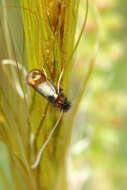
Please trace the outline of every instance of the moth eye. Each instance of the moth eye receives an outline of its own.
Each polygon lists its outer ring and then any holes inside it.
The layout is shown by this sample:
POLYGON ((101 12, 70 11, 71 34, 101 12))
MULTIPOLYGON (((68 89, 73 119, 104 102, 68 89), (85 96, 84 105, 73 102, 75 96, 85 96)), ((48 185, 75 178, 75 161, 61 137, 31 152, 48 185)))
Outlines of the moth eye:
POLYGON ((36 75, 33 75, 32 78, 35 79, 36 79, 36 75))
POLYGON ((32 77, 33 81, 34 79, 35 81, 40 79, 41 77, 41 75, 39 74, 33 74, 32 77))

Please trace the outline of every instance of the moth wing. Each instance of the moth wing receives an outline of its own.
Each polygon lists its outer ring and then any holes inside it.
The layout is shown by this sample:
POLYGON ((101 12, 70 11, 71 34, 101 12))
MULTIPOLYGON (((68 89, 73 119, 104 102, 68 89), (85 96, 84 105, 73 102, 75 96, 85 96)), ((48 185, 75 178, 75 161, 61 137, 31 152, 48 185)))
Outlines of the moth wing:
POLYGON ((56 90, 54 86, 48 81, 46 81, 42 83, 37 86, 37 90, 43 95, 46 97, 52 96, 56 99, 58 96, 56 92, 56 90))

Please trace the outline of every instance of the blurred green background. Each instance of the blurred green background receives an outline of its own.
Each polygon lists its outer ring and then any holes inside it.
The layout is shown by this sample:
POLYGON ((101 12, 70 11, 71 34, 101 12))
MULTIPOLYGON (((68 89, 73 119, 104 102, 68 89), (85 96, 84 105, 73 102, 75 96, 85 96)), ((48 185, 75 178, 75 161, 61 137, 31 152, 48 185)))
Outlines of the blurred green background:
MULTIPOLYGON (((94 59, 94 69, 90 79, 78 112, 74 124, 75 125, 72 136, 72 141, 68 161, 68 175, 69 189, 78 190, 127 190, 127 149, 126 145, 127 133, 127 61, 127 55, 126 51, 127 47, 127 0, 91 0, 89 6, 89 13, 86 28, 84 28, 84 34, 75 56, 75 60, 72 74, 70 94, 72 98, 72 102, 74 102, 76 95, 76 90, 80 87, 82 80, 86 74, 91 59, 94 59)), ((4 163, 8 166, 8 154, 5 145, 0 144, 0 169, 4 163)), ((84 16, 84 8, 85 0, 82 0, 79 14, 78 25, 78 30, 81 29, 82 20, 84 16)), ((7 57, 4 54, 4 45, 2 45, 0 58, 7 57)), ((4 123, 4 118, 1 112, 0 117, 0 124, 4 123)), ((0 189, 4 190, 2 183, 3 179, 0 176, 0 189)), ((8 178, 13 190, 13 185, 9 174, 8 178)), ((0 42, 3 43, 3 39, 0 37, 0 42)))
MULTIPOLYGON (((81 189, 84 190, 127 190, 127 144, 126 146, 127 138, 127 55, 126 51, 127 47, 127 10, 126 12, 127 4, 127 0, 95 0, 90 2, 89 9, 89 14, 84 36, 78 50, 77 60, 75 64, 75 72, 78 67, 78 71, 85 72, 90 57, 96 54, 95 66, 82 102, 75 121, 75 128, 73 134, 72 144, 70 157, 68 166, 70 166, 69 173, 71 181, 70 190, 73 186, 73 190, 81 189), (96 44, 98 48, 96 52, 96 44)), ((75 86, 79 84, 81 77, 77 83, 75 80, 75 86)))

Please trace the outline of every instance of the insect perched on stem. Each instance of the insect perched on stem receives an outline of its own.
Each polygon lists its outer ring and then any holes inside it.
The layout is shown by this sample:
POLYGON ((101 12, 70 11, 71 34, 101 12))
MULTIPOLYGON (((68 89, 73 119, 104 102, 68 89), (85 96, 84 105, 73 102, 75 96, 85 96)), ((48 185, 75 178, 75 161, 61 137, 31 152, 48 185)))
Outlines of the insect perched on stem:
MULTIPOLYGON (((42 43, 43 41, 43 37, 46 32, 46 38, 44 37, 44 42, 45 41, 47 40, 47 36, 48 34, 52 36, 50 39, 48 44, 50 44, 50 42, 56 42, 58 41, 58 44, 55 43, 54 45, 49 48, 48 46, 49 51, 51 49, 53 53, 55 51, 53 50, 54 46, 58 53, 53 54, 54 56, 54 60, 59 60, 56 56, 62 56, 66 54, 61 53, 61 49, 63 53, 65 49, 66 51, 66 47, 70 47, 70 45, 66 43, 69 40, 63 40, 65 35, 69 34, 66 38, 70 37, 70 33, 71 28, 69 27, 65 27, 68 23, 64 18, 68 18, 68 11, 62 12, 67 9, 66 8, 66 3, 64 1, 63 6, 59 7, 59 5, 58 6, 61 10, 57 10, 55 16, 54 13, 52 16, 52 11, 48 10, 49 11, 45 11, 45 9, 43 14, 40 13, 40 9, 37 2, 37 9, 38 12, 35 11, 36 9, 32 10, 26 7, 14 6, 5 6, 2 8, 22 8, 25 12, 29 12, 31 16, 32 15, 35 15, 35 17, 37 21, 37 26, 41 23, 43 23, 44 29, 41 28, 36 26, 36 22, 32 23, 33 20, 29 17, 24 14, 25 20, 24 27, 24 31, 26 31, 26 44, 31 44, 30 47, 33 47, 33 44, 38 44, 38 40, 36 43, 36 39, 42 39, 42 43), (37 27, 37 29, 39 28, 39 38, 36 38, 37 34, 35 32, 37 27), (30 29, 31 29, 29 34, 28 31, 29 26, 28 27, 26 23, 31 24, 30 29), (39 17, 44 14, 46 19, 39 17), (64 10, 60 8, 62 8, 65 6, 64 10), (35 38, 32 38, 34 34, 35 38), (55 47, 57 47, 61 47, 60 49, 55 47), (44 35, 43 34, 42 36, 43 32, 44 30, 44 35), (59 38, 60 40, 59 42, 58 40, 59 38), (61 46, 58 45, 60 44, 61 46)), ((26 81, 28 85, 29 85, 33 88, 50 102, 57 108, 61 110, 58 118, 56 122, 52 128, 47 138, 44 142, 39 149, 34 162, 31 167, 32 169, 36 168, 39 164, 41 160, 43 152, 48 144, 56 129, 58 127, 63 115, 63 113, 69 110, 71 105, 70 103, 64 95, 63 91, 60 87, 60 81, 61 77, 60 77, 58 82, 58 86, 53 85, 51 81, 47 79, 45 72, 42 71, 37 69, 33 70, 27 74, 26 81)), ((66 52, 68 55, 64 64, 61 64, 61 67, 66 71, 71 60, 77 48, 83 33, 86 24, 88 11, 88 0, 86 0, 86 10, 85 17, 82 28, 76 43, 74 47, 71 52, 66 52)), ((42 124, 42 117, 40 123, 37 129, 37 133, 33 137, 32 142, 35 145, 38 140, 38 135, 40 131, 42 124)), ((36 51, 35 55, 40 55, 39 51, 40 52, 47 48, 47 43, 43 46, 44 45, 40 46, 41 42, 40 40, 39 42, 39 46, 36 47, 41 47, 41 51, 40 49, 36 49, 34 45, 36 51)), ((27 54, 31 56, 31 49, 33 53, 33 48, 30 48, 30 53, 27 54)), ((45 59, 50 56, 44 55, 43 56, 44 61, 45 59)), ((63 1, 58 1, 58 4, 60 4, 60 2, 63 3, 61 2, 63 1)), ((70 24, 72 19, 70 17, 70 24)), ((64 57, 61 57, 62 61, 64 57)), ((17 65, 17 70, 18 68, 18 63, 17 65)), ((6 15, 5 13, 5 17, 6 19, 6 15)), ((46 62, 44 62, 46 66, 46 62)), ((73 22, 72 25, 73 27, 73 22)), ((74 32, 73 35, 74 37, 74 32)), ((56 62, 51 62, 54 63, 56 62)), ((53 67, 56 68, 58 67, 53 67)))
POLYGON ((54 105, 54 107, 58 108, 63 111, 65 112, 69 110, 71 105, 70 103, 64 95, 63 91, 59 86, 57 87, 54 86, 50 80, 48 80, 45 74, 45 73, 40 70, 36 69, 35 69, 28 73, 26 80, 27 84, 34 88, 34 89, 44 97, 50 102, 54 105))

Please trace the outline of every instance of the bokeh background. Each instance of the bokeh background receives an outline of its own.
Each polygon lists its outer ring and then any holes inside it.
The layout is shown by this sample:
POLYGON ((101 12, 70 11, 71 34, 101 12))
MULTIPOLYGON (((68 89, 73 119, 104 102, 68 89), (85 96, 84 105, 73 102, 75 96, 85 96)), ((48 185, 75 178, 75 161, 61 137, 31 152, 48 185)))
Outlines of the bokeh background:
MULTIPOLYGON (((68 158, 68 174, 69 190, 127 190, 127 144, 126 146, 127 138, 127 55, 126 51, 127 47, 127 0, 91 0, 89 3, 89 12, 86 25, 82 39, 76 52, 74 58, 74 64, 72 72, 70 95, 73 103, 76 97, 76 93, 82 84, 82 80, 87 74, 88 69, 91 63, 91 60, 94 61, 94 68, 84 92, 84 96, 77 114, 75 120, 70 150, 68 158)), ((8 165, 8 157, 9 157, 4 144, 0 144, 0 169, 4 169, 12 189, 13 187, 11 172, 8 165)), ((85 0, 81 1, 78 23, 77 34, 78 34, 81 28, 84 16, 85 4, 85 0)), ((1 34, 0 39, 1 48, 0 59, 6 57, 5 49, 2 36, 1 34)), ((4 122, 4 118, 1 112, 0 115, 0 126, 4 122)), ((0 189, 4 190, 2 185, 3 179, 0 173, 0 189)), ((23 47, 23 39, 16 43, 23 47)), ((18 33, 13 32, 12 34, 18 39, 18 33)), ((19 28, 17 29, 21 31, 23 29, 19 28)), ((12 26, 13 21, 9 24, 12 26)), ((2 34, 2 29, 0 32, 2 34)))
MULTIPOLYGON (((80 74, 87 70, 89 60, 92 56, 95 57, 94 70, 91 76, 81 104, 75 122, 75 128, 73 134, 71 152, 69 161, 71 182, 70 189, 77 190, 77 189, 88 190, 127 190, 127 144, 126 146, 127 138, 127 55, 126 51, 127 47, 127 13, 126 9, 127 5, 127 0, 94 0, 90 2, 89 9, 89 13, 84 35, 79 47, 77 55, 76 54, 75 71, 76 75, 79 75, 79 81, 75 81, 74 89, 76 90, 82 79, 80 74)), ((79 24, 83 14, 81 11, 80 14, 79 24)))

